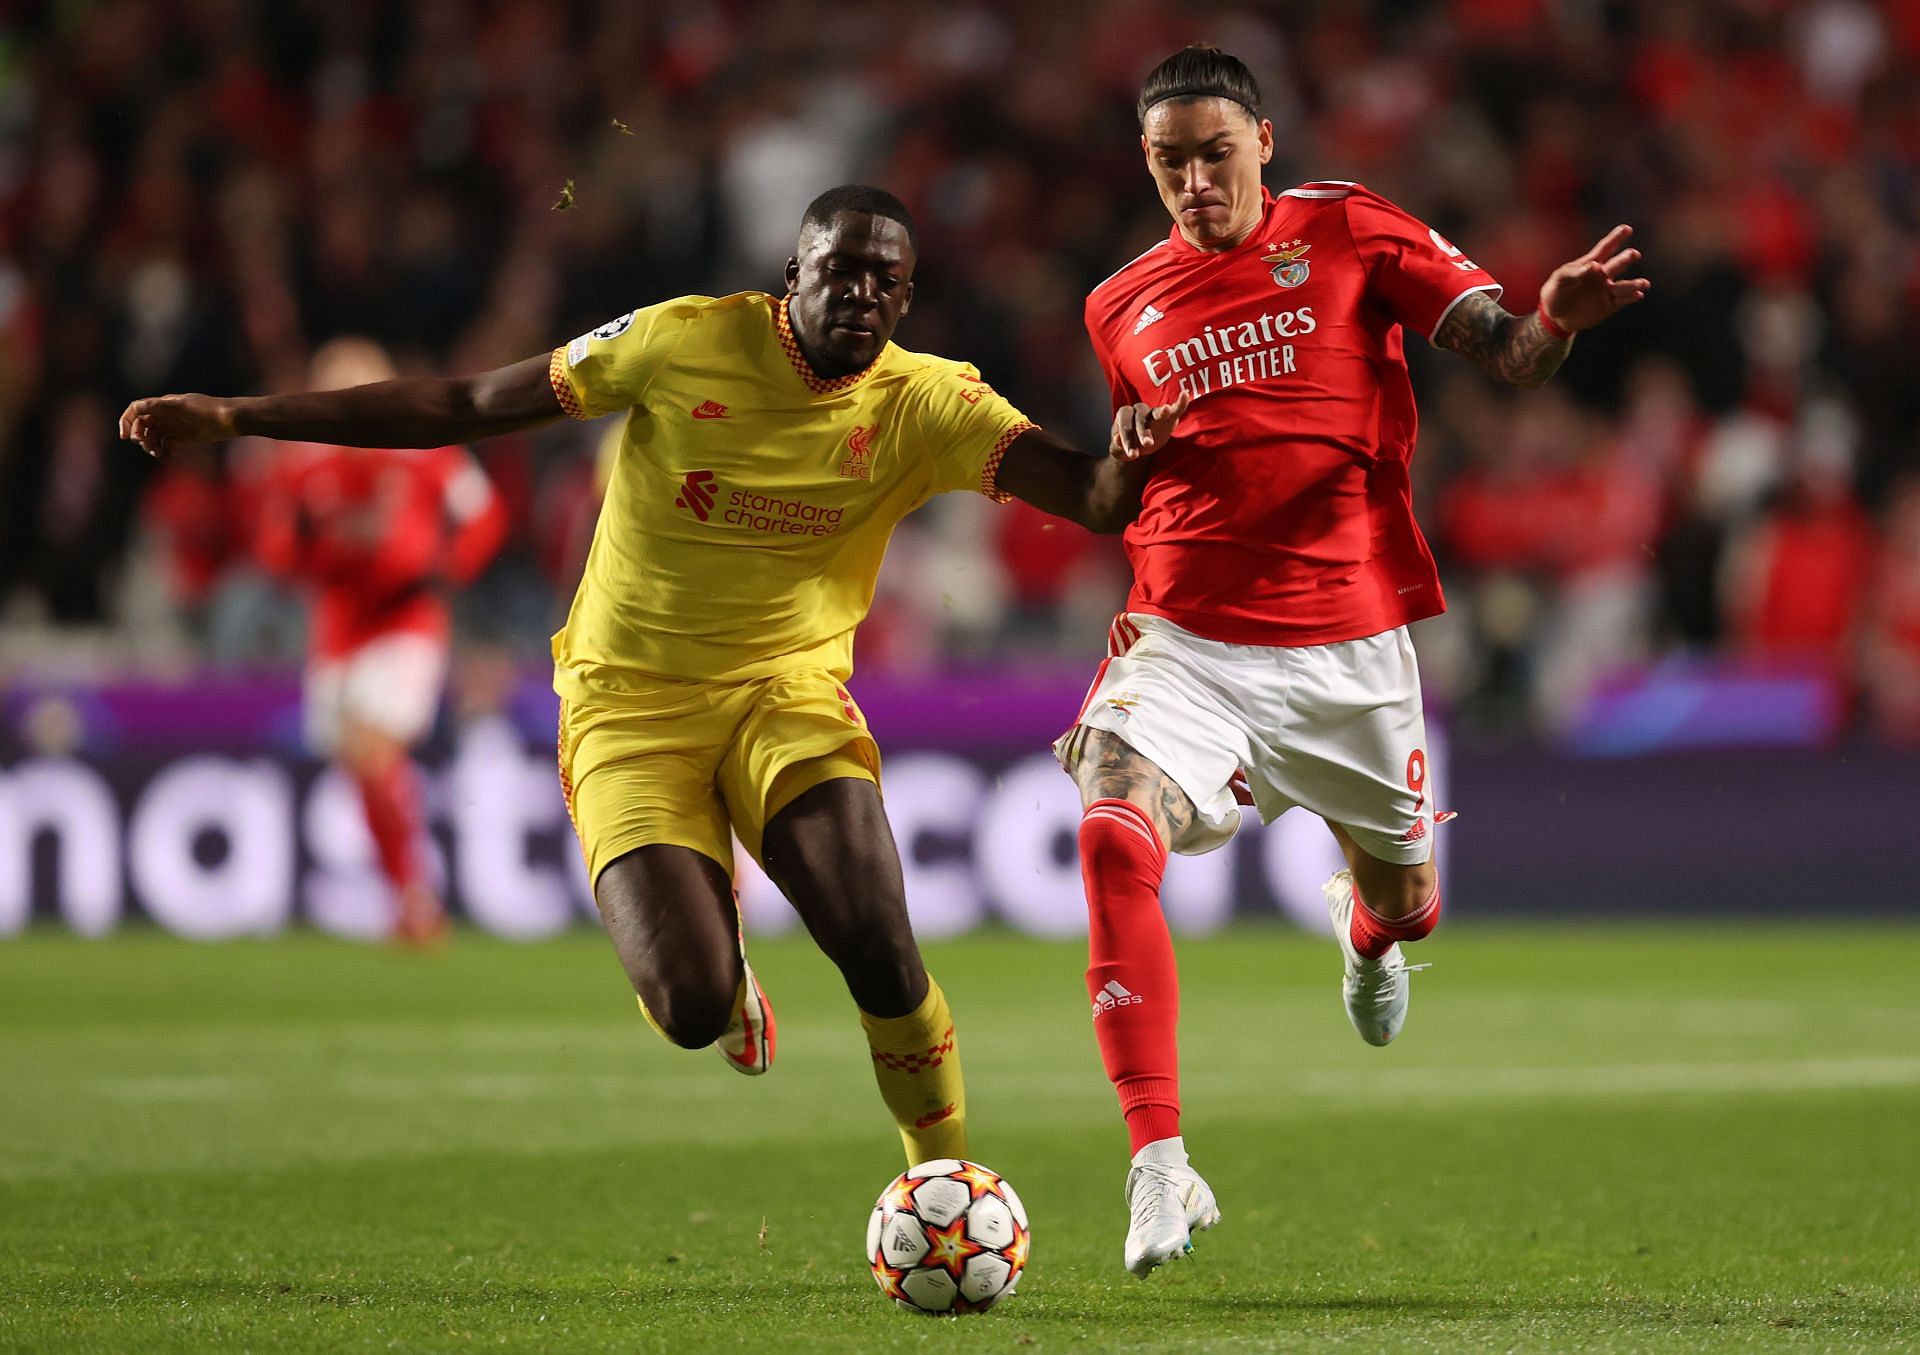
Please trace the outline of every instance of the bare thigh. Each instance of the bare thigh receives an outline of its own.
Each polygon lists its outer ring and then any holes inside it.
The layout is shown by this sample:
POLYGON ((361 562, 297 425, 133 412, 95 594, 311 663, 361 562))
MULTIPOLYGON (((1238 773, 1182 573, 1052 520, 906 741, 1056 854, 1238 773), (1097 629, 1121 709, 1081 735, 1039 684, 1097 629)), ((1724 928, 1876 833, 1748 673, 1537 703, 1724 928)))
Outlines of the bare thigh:
POLYGON ((627 852, 602 869, 595 886, 596 901, 607 932, 636 993, 664 1035, 686 1048, 699 1048, 719 1038, 729 1023, 743 972, 738 942, 738 921, 728 871, 706 854, 679 845, 655 844, 627 852))
POLYGON ((818 946, 840 970, 858 1007, 872 1016, 891 1017, 909 1014, 925 1000, 929 983, 909 922, 899 855, 876 784, 860 778, 841 777, 814 785, 769 820, 763 836, 764 867, 801 917, 818 946))
POLYGON ((1102 799, 1123 799, 1144 811, 1160 835, 1163 845, 1175 842, 1193 822, 1197 811, 1190 798, 1155 764, 1108 731, 1083 727, 1072 749, 1068 770, 1081 791, 1083 809, 1102 799))

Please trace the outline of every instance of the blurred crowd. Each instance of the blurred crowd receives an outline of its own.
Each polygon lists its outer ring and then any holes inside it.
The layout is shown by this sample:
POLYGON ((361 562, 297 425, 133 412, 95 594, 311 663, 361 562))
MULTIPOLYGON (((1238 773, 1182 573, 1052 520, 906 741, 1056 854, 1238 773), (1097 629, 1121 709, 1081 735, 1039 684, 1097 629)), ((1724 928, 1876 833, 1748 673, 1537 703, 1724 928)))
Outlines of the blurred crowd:
MULTIPOLYGON (((607 0, 0 0, 0 667, 67 656, 139 667, 281 660, 298 651, 300 607, 257 561, 248 506, 274 450, 240 442, 154 467, 114 436, 117 411, 134 394, 303 389, 314 347, 342 333, 374 337, 406 372, 476 371, 536 354, 632 307, 680 293, 778 288, 801 208, 823 186, 862 179, 897 191, 920 216, 923 261, 904 345, 969 359, 1039 422, 1103 446, 1108 409, 1079 321, 1085 291, 1169 228, 1142 164, 1131 105, 1143 72, 1180 44, 1212 40, 1245 59, 1262 81, 1278 147, 1267 181, 1362 180, 1438 228, 1504 281, 1509 310, 1531 309, 1544 276, 1618 220, 1635 224, 1655 291, 1644 305, 1580 340, 1560 379, 1539 393, 1497 388, 1464 361, 1409 343, 1423 415, 1417 491, 1454 608, 1420 636, 1427 677, 1470 732, 1564 730, 1610 673, 1675 652, 1807 672, 1835 685, 1861 722, 1890 739, 1920 741, 1920 4, 1913 0, 1399 0, 1213 5, 1157 0, 864 0, 607 0)), ((948 496, 901 529, 859 655, 864 668, 1005 655, 1091 658, 1127 580, 1116 544, 969 496, 948 496)), ((460 602, 467 642, 537 656, 569 597, 596 509, 595 428, 569 424, 477 448, 509 507, 508 548, 460 602)))

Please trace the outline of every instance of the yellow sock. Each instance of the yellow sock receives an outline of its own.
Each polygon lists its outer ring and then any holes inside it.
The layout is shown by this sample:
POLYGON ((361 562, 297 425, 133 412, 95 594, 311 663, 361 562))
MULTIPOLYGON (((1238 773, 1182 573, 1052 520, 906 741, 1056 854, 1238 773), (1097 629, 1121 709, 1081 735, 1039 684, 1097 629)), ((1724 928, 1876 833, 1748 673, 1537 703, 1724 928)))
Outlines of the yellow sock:
POLYGON ((901 1017, 882 1018, 861 1012, 861 1021, 871 1047, 876 1078, 882 1097, 899 1127, 909 1165, 939 1158, 965 1158, 967 1151, 965 1092, 951 1012, 939 985, 929 977, 929 993, 916 1010, 901 1017))

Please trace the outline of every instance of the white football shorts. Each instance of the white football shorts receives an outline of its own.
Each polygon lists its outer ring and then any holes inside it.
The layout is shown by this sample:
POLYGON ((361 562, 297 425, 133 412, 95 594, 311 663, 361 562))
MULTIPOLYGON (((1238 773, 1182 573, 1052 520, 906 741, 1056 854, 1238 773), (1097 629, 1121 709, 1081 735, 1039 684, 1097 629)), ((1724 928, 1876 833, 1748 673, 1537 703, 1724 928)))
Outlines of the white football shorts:
POLYGON ((431 731, 448 670, 449 655, 445 642, 437 637, 410 632, 394 632, 371 640, 343 656, 310 664, 304 678, 304 730, 309 746, 321 756, 330 756, 338 750, 345 719, 377 729, 408 747, 417 744, 431 731))
POLYGON ((1414 647, 1405 627, 1356 640, 1300 647, 1245 646, 1203 639, 1161 617, 1127 612, 1116 619, 1110 635, 1110 657, 1102 663, 1076 726, 1053 745, 1056 758, 1069 767, 1084 729, 1111 732, 1166 773, 1198 808, 1197 818, 1171 850, 1193 856, 1224 846, 1240 825, 1233 780, 1240 772, 1264 823, 1297 805, 1347 829, 1368 855, 1395 864, 1419 864, 1431 857, 1433 820, 1421 693, 1414 647))

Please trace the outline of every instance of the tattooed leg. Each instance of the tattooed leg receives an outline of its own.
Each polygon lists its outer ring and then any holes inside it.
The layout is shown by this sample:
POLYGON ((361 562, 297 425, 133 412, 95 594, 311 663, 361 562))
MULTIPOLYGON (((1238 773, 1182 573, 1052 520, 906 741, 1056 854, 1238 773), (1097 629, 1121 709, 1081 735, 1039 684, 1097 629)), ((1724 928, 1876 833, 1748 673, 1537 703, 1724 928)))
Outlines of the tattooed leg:
POLYGON ((1082 792, 1083 808, 1103 799, 1128 801, 1145 813, 1166 846, 1176 842, 1191 824, 1198 812, 1189 797, 1156 765, 1112 733, 1081 726, 1069 748, 1067 769, 1082 792))
POLYGON ((1572 336, 1558 337, 1547 330, 1536 311, 1523 316, 1510 313, 1486 292, 1471 292, 1460 299, 1433 338, 1436 346, 1458 353, 1501 381, 1529 388, 1541 386, 1556 372, 1571 351, 1572 336))

